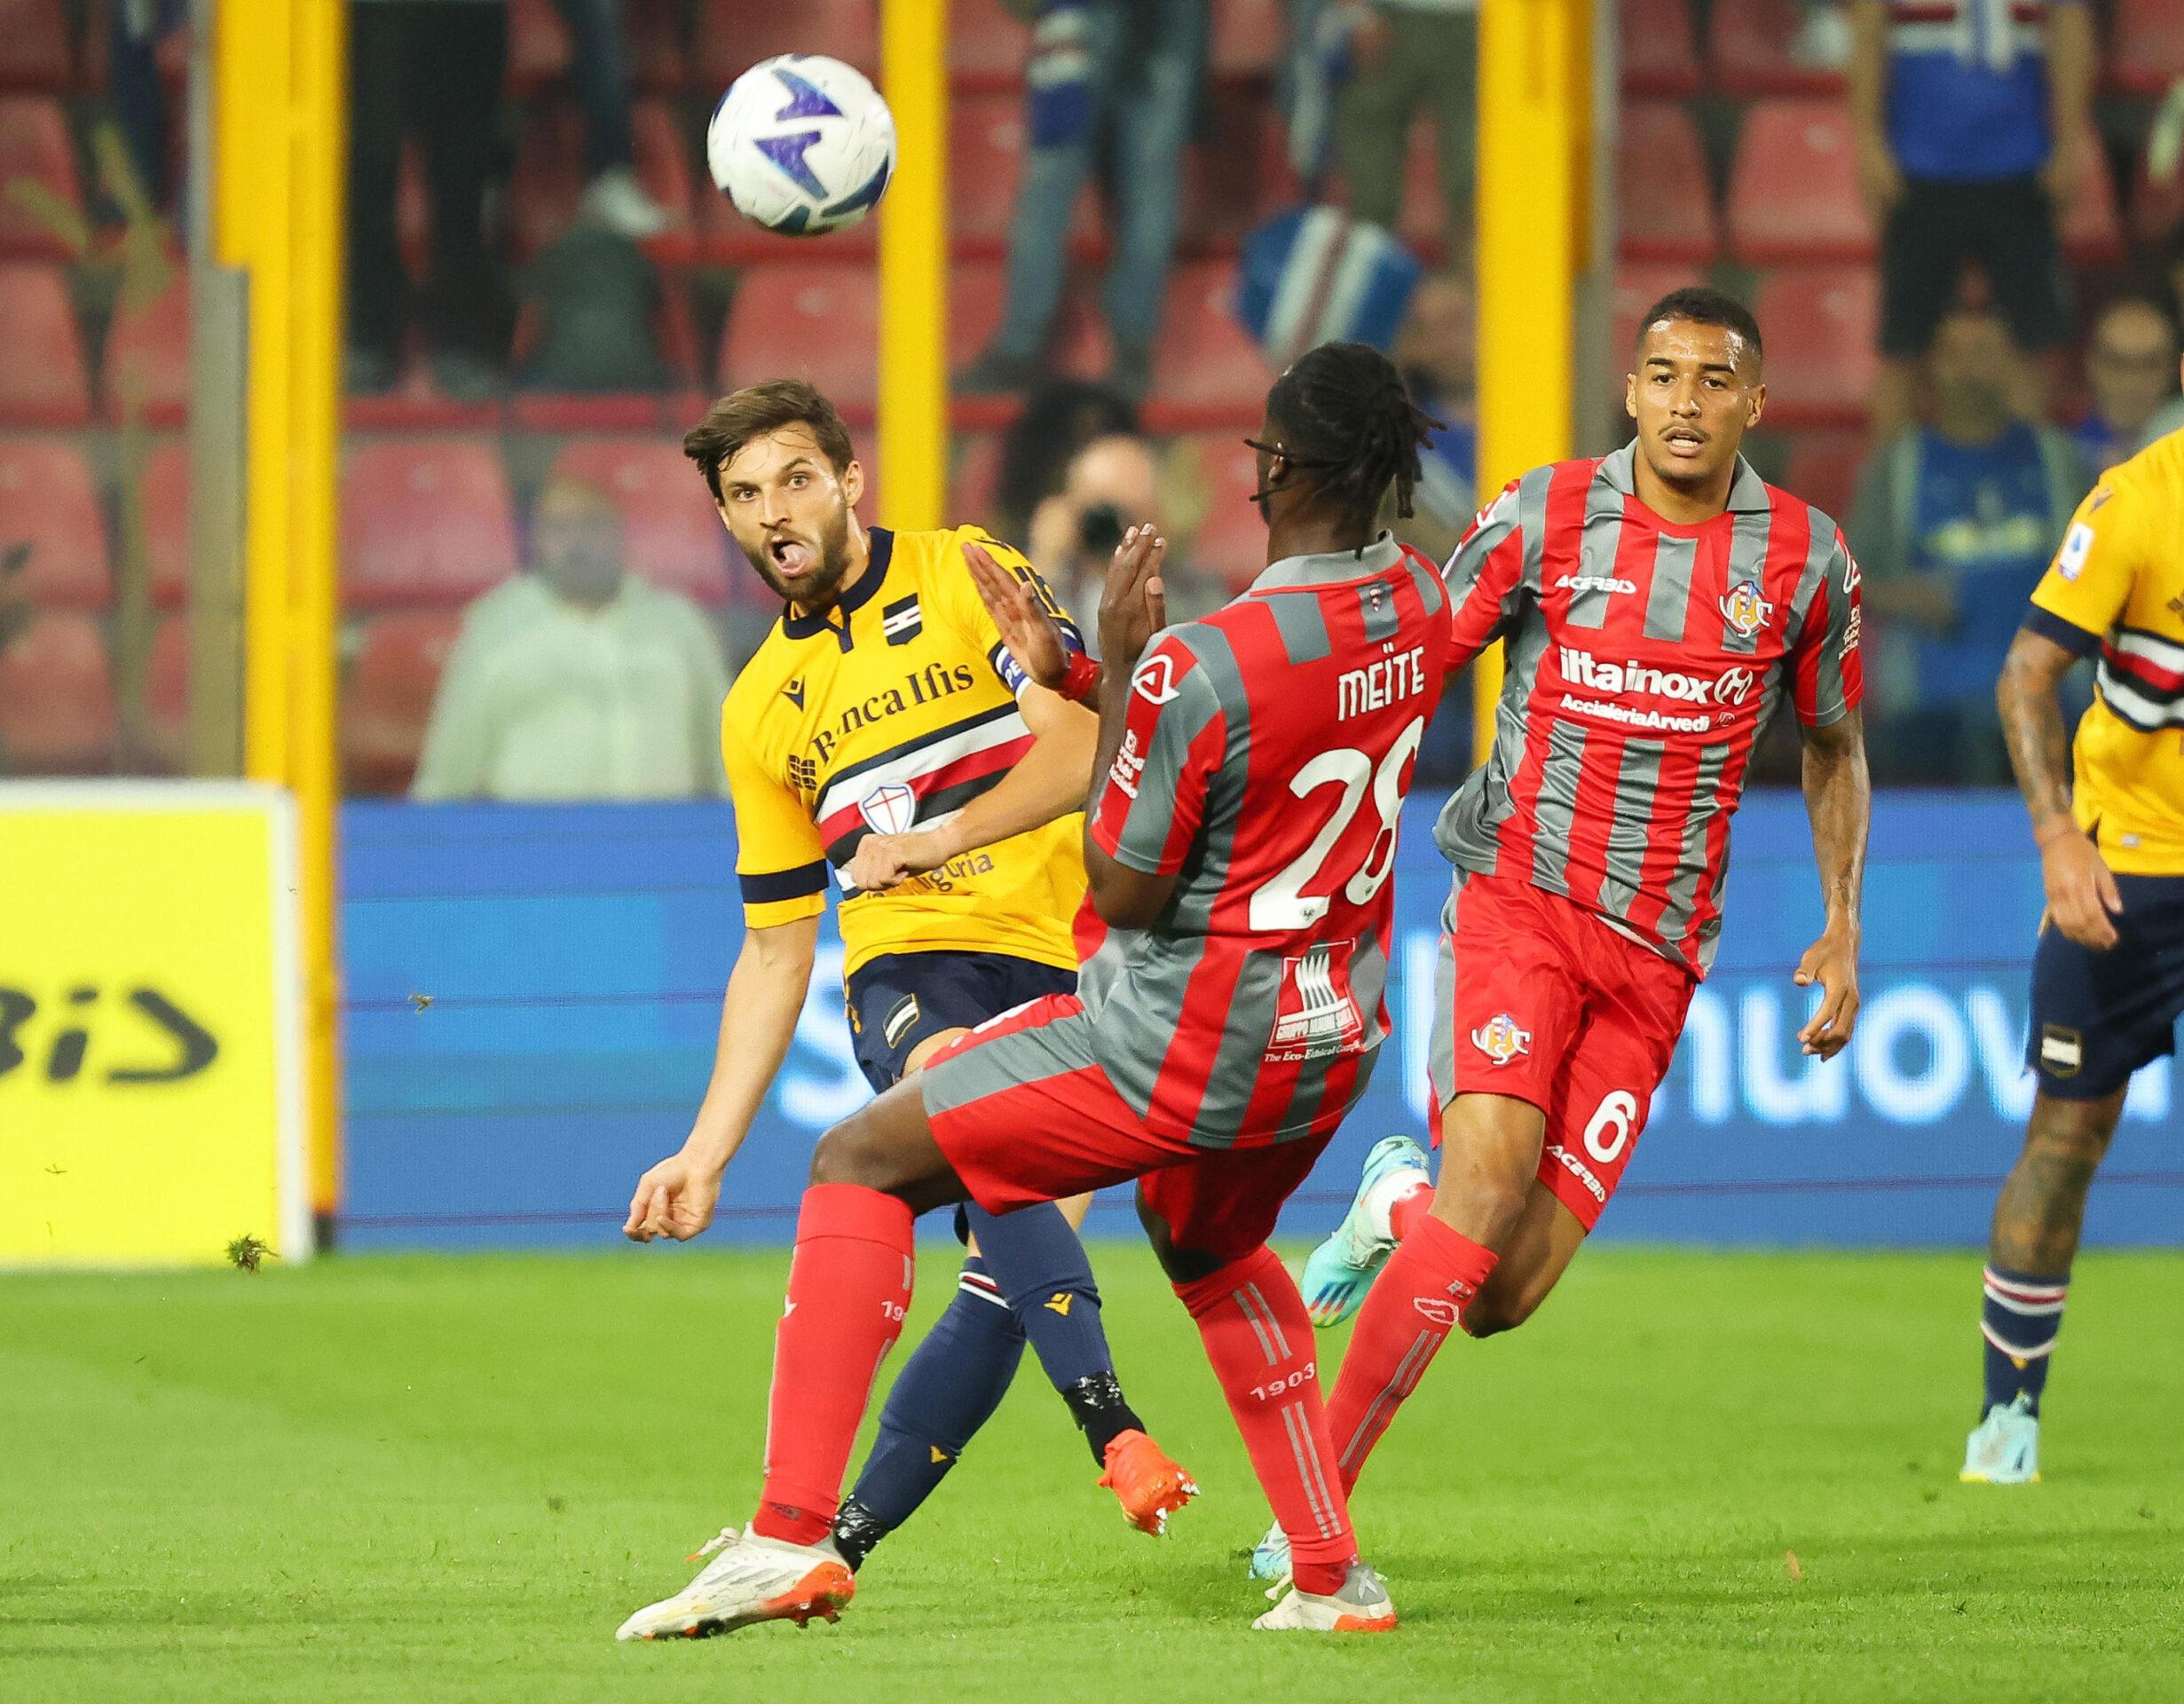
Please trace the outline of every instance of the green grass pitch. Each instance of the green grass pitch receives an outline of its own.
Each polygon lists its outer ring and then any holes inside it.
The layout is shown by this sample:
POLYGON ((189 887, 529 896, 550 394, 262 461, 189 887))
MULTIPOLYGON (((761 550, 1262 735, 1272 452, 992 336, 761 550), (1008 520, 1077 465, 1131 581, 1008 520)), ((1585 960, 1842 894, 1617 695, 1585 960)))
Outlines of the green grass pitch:
MULTIPOLYGON (((628 1609, 684 1583, 687 1552, 753 1503, 770 1343, 785 1257, 656 1249, 613 1258, 343 1258, 256 1275, 0 1277, 0 1696, 15 1704, 64 1700, 2144 1700, 2184 1698, 2184 1258, 2090 1256, 2078 1267, 2049 1408, 2046 1484, 2014 1491, 1958 1485, 1955 1474, 1977 1393, 1976 1258, 1593 1250, 1526 1329, 1488 1343, 1453 1342, 1371 1465, 1355 1510, 1368 1553, 1390 1578, 1405 1625, 1384 1638, 1324 1641, 1249 1632, 1262 1601, 1240 1572, 1267 1515, 1191 1329, 1142 1247, 1096 1248, 1121 1367, 1137 1402, 1205 1487, 1166 1542, 1126 1530, 1053 1397, 1032 1369, 923 1518, 874 1556, 840 1626, 766 1627, 706 1643, 617 1647, 611 1631, 628 1609)), ((913 1334, 949 1295, 944 1250, 925 1265, 913 1334)))

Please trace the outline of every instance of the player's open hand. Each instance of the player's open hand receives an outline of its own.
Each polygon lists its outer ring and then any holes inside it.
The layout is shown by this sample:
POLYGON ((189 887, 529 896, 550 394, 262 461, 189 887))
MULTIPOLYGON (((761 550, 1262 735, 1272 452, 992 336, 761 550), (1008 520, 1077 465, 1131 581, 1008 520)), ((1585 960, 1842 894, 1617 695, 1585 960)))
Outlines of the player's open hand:
POLYGON ((1013 660, 1036 684, 1052 690, 1061 686, 1069 659, 1059 625, 1025 581, 1003 568, 984 548, 972 542, 962 547, 974 585, 1013 660))
POLYGON ((1100 655, 1103 665, 1119 678, 1131 674, 1151 636, 1166 626, 1163 581, 1160 576, 1167 544, 1149 523, 1131 527, 1113 555, 1103 591, 1100 613, 1100 655))
POLYGON ((1853 930, 1831 927, 1805 951, 1793 979, 1799 987, 1819 986, 1823 995, 1817 1009, 1797 1034, 1803 1054, 1829 1060, 1841 1052, 1851 1038, 1860 1005, 1857 969, 1857 937, 1853 930))
POLYGON ((635 1242, 649 1242, 663 1237, 685 1242, 701 1233, 710 1224, 720 1192, 720 1175, 709 1167, 693 1164, 685 1155, 678 1154, 654 1165, 640 1178, 632 1199, 624 1235, 635 1242))
POLYGON ((2114 875, 2091 839, 2076 831, 2058 835, 2041 848, 2042 871, 2049 919, 2070 941, 2093 951, 2106 951, 2116 945, 2119 936, 2111 919, 2125 908, 2114 875))
POLYGON ((860 893, 882 892, 946 862, 950 854, 937 833, 926 831, 898 834, 869 834, 859 842, 851 860, 848 882, 860 893))

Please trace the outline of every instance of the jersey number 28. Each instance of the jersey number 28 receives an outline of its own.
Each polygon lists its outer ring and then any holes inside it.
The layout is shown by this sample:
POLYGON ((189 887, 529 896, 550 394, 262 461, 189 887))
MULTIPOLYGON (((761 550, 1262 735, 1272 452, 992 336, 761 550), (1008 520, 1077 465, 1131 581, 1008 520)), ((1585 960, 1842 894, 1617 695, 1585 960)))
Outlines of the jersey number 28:
POLYGON ((1301 801, 1324 786, 1339 785, 1344 791, 1336 808, 1303 852, 1251 894, 1248 916, 1254 932, 1289 932, 1309 927, 1327 914, 1338 885, 1352 903, 1367 903, 1392 875, 1403 790, 1403 772, 1422 742, 1425 719, 1416 718, 1405 727, 1376 767, 1369 754, 1356 748, 1333 748, 1317 753, 1300 769, 1289 783, 1289 792, 1301 801), (1368 789, 1381 824, 1360 864, 1349 873, 1323 867, 1360 808, 1368 789))

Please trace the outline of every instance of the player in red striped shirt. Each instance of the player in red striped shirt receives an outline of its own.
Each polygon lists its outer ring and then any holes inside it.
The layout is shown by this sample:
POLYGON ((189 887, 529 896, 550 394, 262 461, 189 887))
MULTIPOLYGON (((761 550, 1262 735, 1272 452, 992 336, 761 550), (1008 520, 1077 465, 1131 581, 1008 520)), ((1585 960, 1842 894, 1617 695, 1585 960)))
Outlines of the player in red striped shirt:
MULTIPOLYGON (((1296 1553, 1295 1588, 1255 1625, 1271 1629, 1378 1632, 1396 1624, 1387 1590, 1358 1557, 1319 1393, 1311 1323, 1293 1280, 1266 1245, 1278 1213, 1366 1085, 1388 1026, 1384 998, 1399 811, 1449 656, 1447 591, 1433 564, 1376 529, 1390 484, 1405 514, 1429 422, 1378 352, 1348 343, 1311 351, 1275 383, 1255 444, 1270 564, 1246 593, 1205 619, 1161 632, 1157 574, 1163 544, 1141 527, 1118 550, 1101 608, 1100 743, 1084 837, 1092 907, 1106 930, 1072 994, 1041 998, 982 1024, 821 1140, 803 1205, 775 1361, 763 1496, 755 1519, 682 1593, 629 1618, 621 1637, 694 1636, 767 1620, 835 1614, 855 1585, 830 1535, 844 1467, 880 1360, 899 1333, 910 1298, 913 1215, 971 1197, 995 1214, 1137 1179, 1140 1216, 1177 1292, 1194 1317, 1262 1483, 1296 1553)), ((1019 596, 1017 623, 1045 618, 1019 596)))
MULTIPOLYGON (((1786 697, 1796 708, 1826 925, 1795 973, 1823 997, 1799 1036, 1804 1053, 1830 1058, 1848 1043, 1857 1009, 1858 904, 1871 799, 1861 732, 1858 570, 1832 519, 1756 476, 1739 451, 1766 404, 1760 329, 1742 304, 1710 290, 1683 290, 1662 300, 1645 317, 1625 399, 1637 438, 1616 454, 1539 468, 1511 483, 1478 518, 1447 568, 1454 610, 1453 667, 1501 638, 1507 659, 1491 753, 1443 809, 1435 837, 1456 871, 1445 921, 1431 1061, 1441 1179, 1429 1187, 1423 1152, 1402 1136, 1380 1143, 1345 1224, 1307 1263, 1305 1290, 1321 1322, 1345 1318, 1371 1284, 1329 1408, 1346 1487, 1455 1325, 1482 1337, 1520 1325, 1557 1282, 1621 1179, 1717 939, 1731 819, 1759 735, 1786 697)), ((1254 1558, 1254 1573, 1280 1574, 1283 1547, 1273 1533, 1254 1558)))

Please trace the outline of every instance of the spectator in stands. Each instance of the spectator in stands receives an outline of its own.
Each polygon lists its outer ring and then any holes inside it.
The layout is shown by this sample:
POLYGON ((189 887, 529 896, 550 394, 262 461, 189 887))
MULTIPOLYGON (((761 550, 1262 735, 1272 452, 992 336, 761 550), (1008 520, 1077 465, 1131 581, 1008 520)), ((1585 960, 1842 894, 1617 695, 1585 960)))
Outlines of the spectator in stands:
POLYGON ((1446 209, 1441 234, 1450 260, 1468 260, 1473 211, 1478 0, 1346 0, 1344 9, 1352 16, 1348 70, 1336 98, 1335 149, 1353 215, 1392 230, 1400 218, 1410 129, 1421 108, 1431 118, 1438 145, 1438 183, 1446 209))
POLYGON ((416 799, 578 800, 679 798, 714 794, 721 790, 718 720, 728 684, 717 639, 695 603, 625 573, 619 516, 605 494, 580 483, 562 479, 541 493, 534 518, 534 572, 506 582, 471 604, 439 684, 413 789, 416 799))
POLYGON ((1439 423, 1421 457, 1422 477, 1414 493, 1417 513, 1403 536, 1439 559, 1447 556, 1478 510, 1475 409, 1477 298, 1467 275, 1446 270, 1424 279, 1414 292, 1394 356, 1415 401, 1439 423))
POLYGON ((1194 619, 1226 601, 1227 594, 1189 564, 1163 492, 1160 461, 1151 442, 1135 434, 1117 433, 1097 438, 1085 445, 1070 459, 1060 489, 1039 504, 1033 513, 1026 541, 1027 554, 1084 631, 1088 643, 1097 644, 1095 617, 1108 564, 1127 527, 1146 520, 1153 523, 1171 540, 1169 564, 1163 572, 1171 620, 1194 619))
POLYGON ((2150 439, 2149 426, 2165 405, 2176 398, 2179 367, 2178 327, 2163 309, 2145 297, 2126 297, 2111 304, 2095 320, 2086 356, 2086 375, 2093 407, 2073 434, 2085 464, 2089 482, 2103 469, 2130 458, 2150 439))
POLYGON ((635 170, 627 56, 620 0, 554 0, 572 35, 571 73, 586 125, 585 158, 588 181, 580 209, 580 217, 627 240, 637 242, 663 233, 671 216, 641 187, 635 170))
POLYGON ((399 163, 404 139, 414 138, 420 149, 431 203, 430 284, 416 305, 439 387, 460 401, 483 401, 496 392, 509 329, 506 285, 485 226, 487 195, 500 172, 501 104, 507 41, 507 0, 351 0, 347 384, 352 391, 382 391, 395 383, 411 316, 410 283, 399 252, 395 210, 399 163))
POLYGON ((182 21, 182 0, 124 0, 114 8, 108 25, 108 88, 116 122, 130 165, 146 201, 156 209, 168 206, 170 173, 167 149, 169 114, 165 87, 157 62, 157 50, 162 39, 182 21))
POLYGON ((2068 343, 2070 328, 2056 233, 2056 205, 2074 194, 2087 171, 2104 169, 2088 143, 2095 57, 2094 35, 2084 0, 2029 0, 2012 9, 1976 0, 1946 0, 1891 12, 1885 0, 1852 0, 1849 83, 1861 192, 1882 228, 1881 379, 1873 403, 1877 436, 1892 437, 1912 418, 1915 363, 1957 294, 1963 262, 1975 258, 1984 270, 2021 351, 2051 359, 2014 362, 2014 406, 2028 418, 2044 418, 2054 352, 2068 343))
POLYGON ((1995 709, 1994 683, 2002 659, 2085 487, 2078 452, 2063 434, 2014 416, 2007 387, 2010 351, 2007 330, 1993 312, 1958 309, 1942 322, 1928 361, 1935 418, 1879 445, 1861 474, 1848 536, 1864 572, 1865 600, 1875 627, 1869 656, 1876 720, 1869 739, 1876 776, 1896 782, 2004 784, 2010 774, 1995 709))
POLYGON ((656 268, 635 243, 601 225, 580 220, 523 270, 521 283, 531 345, 524 351, 519 383, 526 389, 572 393, 663 390, 670 375, 655 343, 651 326, 663 293, 656 268))
POLYGON ((1177 233, 1183 154, 1195 112, 1209 43, 1210 0, 1008 0, 1012 9, 1037 14, 1027 91, 1030 141, 1011 226, 1004 321, 982 355, 957 379, 957 390, 972 395, 1029 390, 1039 382, 1067 277, 1069 227, 1079 193, 1098 165, 1105 165, 1115 242, 1102 302, 1114 351, 1108 386, 1133 401, 1142 399, 1151 384, 1153 354, 1177 233))

